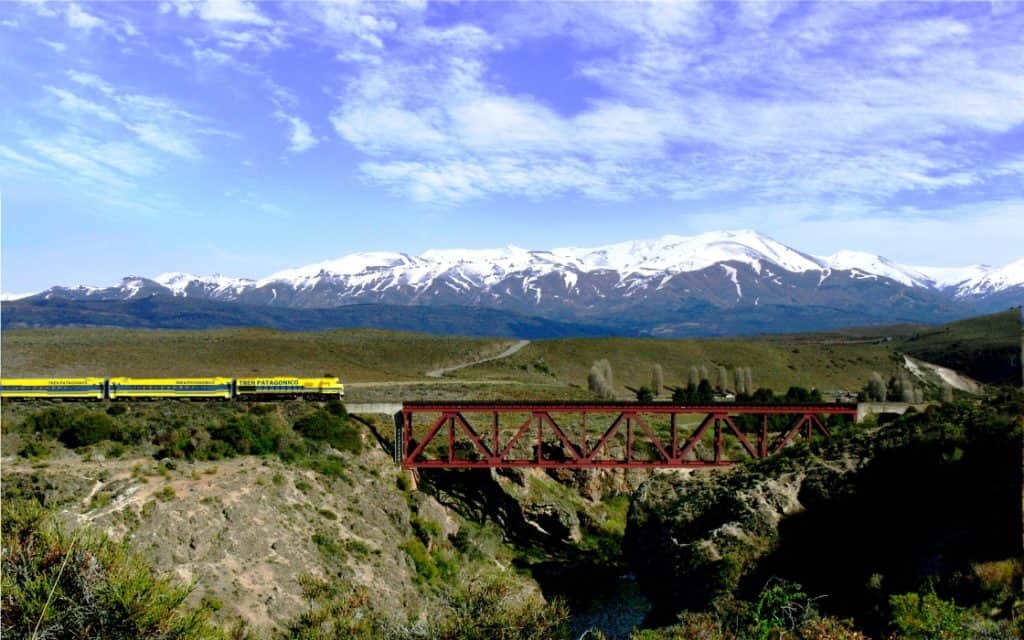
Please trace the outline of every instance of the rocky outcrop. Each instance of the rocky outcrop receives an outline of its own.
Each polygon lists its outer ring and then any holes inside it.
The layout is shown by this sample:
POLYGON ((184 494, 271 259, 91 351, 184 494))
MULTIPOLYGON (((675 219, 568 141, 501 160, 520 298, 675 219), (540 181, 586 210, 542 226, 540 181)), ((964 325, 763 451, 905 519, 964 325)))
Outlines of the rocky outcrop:
POLYGON ((779 526, 784 519, 804 511, 808 502, 821 501, 825 487, 835 487, 841 478, 854 470, 855 464, 815 460, 800 468, 765 474, 747 468, 721 471, 665 472, 656 474, 634 493, 628 517, 624 551, 646 595, 659 611, 670 614, 682 609, 701 610, 721 595, 735 592, 757 569, 759 562, 775 550, 779 542, 779 526))
POLYGON ((379 450, 367 449, 361 457, 343 456, 344 477, 330 477, 271 459, 244 457, 214 462, 157 461, 143 457, 84 461, 73 455, 49 462, 45 470, 34 469, 13 458, 3 468, 4 497, 32 498, 54 507, 67 526, 97 528, 143 554, 158 572, 195 586, 190 599, 219 603, 217 617, 224 621, 239 618, 266 632, 294 618, 308 606, 297 579, 304 575, 364 586, 389 605, 381 610, 398 624, 414 624, 426 608, 415 564, 401 545, 415 535, 411 522, 411 500, 418 518, 434 522, 445 537, 458 531, 459 518, 427 494, 401 491, 391 459, 379 450))
POLYGON ((592 501, 598 501, 621 495, 630 495, 642 485, 650 476, 650 471, 629 469, 550 469, 548 474, 562 484, 573 488, 583 497, 592 501))

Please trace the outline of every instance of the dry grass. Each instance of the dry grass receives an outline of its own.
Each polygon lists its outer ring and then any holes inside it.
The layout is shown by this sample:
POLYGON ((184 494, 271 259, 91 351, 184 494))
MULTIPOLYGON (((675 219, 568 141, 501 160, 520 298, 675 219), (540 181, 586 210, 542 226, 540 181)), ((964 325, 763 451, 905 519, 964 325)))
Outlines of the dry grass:
POLYGON ((864 386, 872 370, 887 376, 897 371, 890 346, 866 344, 818 344, 806 342, 806 338, 791 342, 775 337, 771 339, 737 339, 672 340, 627 338, 569 339, 533 342, 512 357, 460 370, 455 375, 467 379, 494 378, 536 383, 555 382, 585 386, 588 372, 594 361, 605 358, 613 365, 615 392, 623 397, 631 394, 626 386, 635 388, 650 384, 652 365, 659 364, 663 367, 665 384, 669 386, 685 386, 690 367, 705 364, 712 374, 720 364, 731 370, 737 366, 752 366, 755 386, 764 386, 782 392, 794 385, 825 390, 839 389, 856 390, 864 386))

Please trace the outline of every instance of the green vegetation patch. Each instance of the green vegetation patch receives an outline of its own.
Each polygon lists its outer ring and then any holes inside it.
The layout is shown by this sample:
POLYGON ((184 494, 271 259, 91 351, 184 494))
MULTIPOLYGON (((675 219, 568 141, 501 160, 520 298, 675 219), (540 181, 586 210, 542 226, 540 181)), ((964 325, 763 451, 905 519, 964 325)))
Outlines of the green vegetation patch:
POLYGON ((309 415, 299 419, 294 424, 294 429, 308 439, 326 442, 336 449, 349 452, 358 455, 362 450, 361 434, 358 428, 350 423, 342 405, 341 412, 333 412, 326 409, 320 409, 309 415))
POLYGON ((12 637, 81 638, 91 637, 118 640, 154 639, 181 640, 200 640, 224 638, 224 634, 209 622, 210 609, 204 606, 190 608, 186 603, 190 590, 167 579, 156 577, 143 560, 100 534, 87 529, 78 529, 71 534, 58 525, 47 511, 30 501, 4 499, 3 505, 3 550, 4 570, 2 575, 4 635, 12 637))

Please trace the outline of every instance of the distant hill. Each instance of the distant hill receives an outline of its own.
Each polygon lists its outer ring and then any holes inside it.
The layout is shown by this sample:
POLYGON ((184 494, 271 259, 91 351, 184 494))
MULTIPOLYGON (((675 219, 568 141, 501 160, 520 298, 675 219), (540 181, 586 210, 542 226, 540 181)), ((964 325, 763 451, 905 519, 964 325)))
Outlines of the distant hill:
POLYGON ((534 338, 550 338, 612 335, 616 331, 599 325, 570 323, 491 309, 454 306, 410 306, 386 304, 360 304, 324 309, 303 309, 263 306, 161 295, 127 300, 80 300, 32 298, 0 303, 0 324, 1 328, 112 327, 161 329, 199 329, 245 327, 260 327, 294 331, 352 328, 371 328, 447 335, 534 338))
POLYGON ((980 381, 995 384, 1022 385, 1022 327, 1021 308, 1017 307, 1004 312, 972 318, 922 330, 903 340, 895 348, 917 358, 963 372, 980 381))

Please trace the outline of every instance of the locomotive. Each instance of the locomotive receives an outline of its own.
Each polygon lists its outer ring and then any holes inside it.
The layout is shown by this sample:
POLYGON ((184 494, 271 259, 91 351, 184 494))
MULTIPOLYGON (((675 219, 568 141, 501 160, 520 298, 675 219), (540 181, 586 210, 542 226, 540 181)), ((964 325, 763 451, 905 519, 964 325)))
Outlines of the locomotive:
POLYGON ((305 378, 284 376, 239 378, 223 377, 193 378, 136 378, 124 377, 40 378, 0 379, 0 399, 30 399, 34 398, 114 400, 167 398, 241 400, 250 399, 293 398, 320 399, 343 398, 345 386, 335 377, 305 378))

